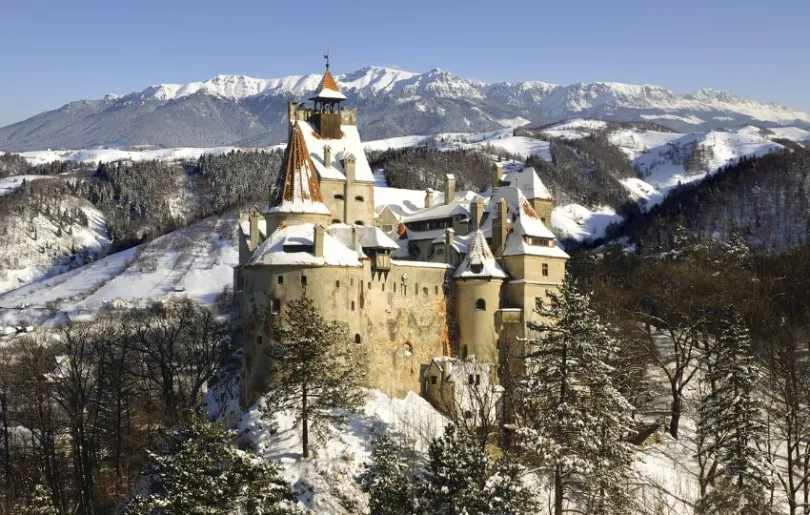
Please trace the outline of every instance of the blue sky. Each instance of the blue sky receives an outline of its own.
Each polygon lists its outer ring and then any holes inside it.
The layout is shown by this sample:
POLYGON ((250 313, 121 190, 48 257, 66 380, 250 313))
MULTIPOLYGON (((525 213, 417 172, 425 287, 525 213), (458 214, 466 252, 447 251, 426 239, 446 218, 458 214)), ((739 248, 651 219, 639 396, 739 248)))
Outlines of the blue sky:
POLYGON ((369 64, 394 66, 418 72, 440 67, 462 77, 488 81, 537 79, 561 84, 602 80, 658 84, 681 93, 704 87, 729 90, 754 99, 773 100, 810 111, 810 0, 734 1, 718 0, 638 1, 425 1, 421 0, 364 2, 342 1, 156 1, 118 2, 87 0, 0 0, 0 127, 76 99, 100 97, 107 93, 128 93, 156 83, 180 83, 206 79, 218 74, 243 74, 264 78, 321 71, 323 52, 329 47, 335 72, 351 71, 369 64))

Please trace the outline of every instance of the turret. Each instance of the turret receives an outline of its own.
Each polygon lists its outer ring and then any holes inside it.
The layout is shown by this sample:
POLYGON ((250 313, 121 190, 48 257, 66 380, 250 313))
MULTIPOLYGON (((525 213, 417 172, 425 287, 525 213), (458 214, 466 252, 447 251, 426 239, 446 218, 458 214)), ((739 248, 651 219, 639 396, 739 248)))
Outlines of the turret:
POLYGON ((456 301, 456 319, 459 325, 459 348, 462 359, 474 354, 481 363, 498 363, 499 354, 495 315, 500 306, 501 287, 506 275, 498 264, 481 230, 475 232, 465 257, 454 273, 456 301))

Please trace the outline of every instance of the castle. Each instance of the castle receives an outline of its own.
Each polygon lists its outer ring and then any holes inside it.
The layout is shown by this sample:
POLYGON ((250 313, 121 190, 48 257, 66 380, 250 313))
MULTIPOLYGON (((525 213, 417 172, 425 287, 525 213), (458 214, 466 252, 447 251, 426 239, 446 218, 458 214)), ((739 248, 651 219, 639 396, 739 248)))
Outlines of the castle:
POLYGON ((534 307, 550 301, 563 279, 568 255, 558 246, 550 229, 552 198, 532 168, 493 169, 492 184, 484 193, 456 192, 454 176, 446 176, 442 194, 428 189, 416 202, 404 202, 405 191, 389 204, 375 203, 374 177, 357 130, 357 112, 341 106, 345 98, 327 67, 310 106, 291 102, 288 107, 289 137, 278 182, 265 211, 255 207, 240 225, 239 264, 234 270, 234 338, 244 349, 241 382, 242 404, 251 404, 266 390, 269 380, 266 354, 262 350, 287 303, 304 295, 310 297, 326 317, 348 325, 351 345, 362 346, 367 386, 398 397, 415 390, 430 398, 450 375, 443 373, 449 358, 465 358, 490 367, 495 382, 508 382, 500 374, 516 364, 528 322, 539 316, 534 307))

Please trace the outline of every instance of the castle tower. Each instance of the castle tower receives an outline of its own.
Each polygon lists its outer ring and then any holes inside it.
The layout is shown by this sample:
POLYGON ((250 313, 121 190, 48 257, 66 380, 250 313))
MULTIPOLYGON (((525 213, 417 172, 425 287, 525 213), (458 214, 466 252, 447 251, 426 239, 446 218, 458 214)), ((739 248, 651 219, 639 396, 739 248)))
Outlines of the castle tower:
POLYGON ((304 223, 313 223, 330 224, 330 212, 324 203, 320 189, 316 170, 308 151, 305 140, 299 125, 294 123, 284 157, 283 168, 279 174, 275 197, 271 199, 269 209, 266 213, 267 235, 272 234, 279 225, 283 222, 289 225, 304 223))
POLYGON ((327 58, 326 70, 317 88, 314 96, 309 99, 315 102, 315 112, 312 118, 313 123, 321 138, 326 139, 339 139, 342 137, 341 126, 341 107, 340 103, 347 98, 341 92, 329 69, 329 62, 327 58))
POLYGON ((474 235, 465 258, 453 274, 456 288, 456 316, 459 326, 459 346, 462 358, 475 355, 481 363, 499 363, 498 337, 496 329, 496 313, 500 307, 500 295, 501 287, 506 275, 497 262, 482 233, 479 229, 474 235))

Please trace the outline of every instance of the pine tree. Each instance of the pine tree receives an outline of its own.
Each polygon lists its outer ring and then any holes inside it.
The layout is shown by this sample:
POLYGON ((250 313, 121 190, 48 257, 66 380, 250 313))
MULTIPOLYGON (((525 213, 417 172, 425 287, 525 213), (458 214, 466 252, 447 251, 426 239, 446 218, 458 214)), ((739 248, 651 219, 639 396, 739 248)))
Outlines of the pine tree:
POLYGON ((720 506, 730 514, 764 513, 762 504, 758 501, 765 498, 769 475, 762 450, 765 437, 765 427, 762 408, 756 396, 758 373, 751 354, 749 334, 740 315, 730 309, 720 322, 719 335, 713 350, 713 361, 706 378, 713 384, 713 389, 701 402, 699 409, 698 437, 705 443, 700 450, 717 463, 711 479, 719 478, 719 484, 701 500, 702 513, 721 513, 720 506))
POLYGON ((532 491, 523 485, 520 479, 522 468, 507 458, 495 461, 489 458, 473 437, 448 425, 444 435, 433 442, 429 449, 429 463, 421 481, 416 513, 429 513, 439 515, 454 515, 458 514, 479 515, 495 514, 504 515, 534 514, 539 507, 532 491))
POLYGON ((23 504, 20 504, 15 507, 14 512, 20 515, 58 515, 59 511, 55 506, 53 502, 51 492, 49 488, 38 483, 34 488, 33 492, 29 501, 23 504))
POLYGON ((604 514, 626 513, 630 502, 625 488, 633 458, 633 447, 626 441, 632 432, 632 406, 611 383, 612 367, 607 363, 617 347, 608 327, 602 323, 590 305, 589 295, 581 293, 567 278, 550 310, 541 313, 552 323, 529 323, 529 327, 538 334, 537 340, 530 341, 526 355, 526 374, 519 387, 522 400, 521 414, 525 427, 518 430, 519 442, 552 472, 555 486, 555 515, 561 515, 564 510, 563 502, 573 491, 578 494, 582 504, 604 514))
POLYGON ((397 446, 387 434, 382 434, 377 439, 371 455, 371 461, 358 479, 362 490, 369 494, 369 503, 370 513, 377 515, 409 515, 414 513, 414 502, 413 479, 411 475, 407 456, 401 448, 397 446))
POLYGON ((160 452, 150 452, 148 471, 145 477, 149 483, 148 496, 136 498, 127 508, 127 513, 135 515, 157 514, 168 515, 242 513, 261 515, 279 515, 296 513, 295 507, 296 495, 280 475, 277 466, 238 449, 233 442, 235 432, 226 430, 217 424, 207 422, 202 413, 194 413, 187 427, 174 430, 166 435, 165 449, 160 452))
POLYGON ((348 411, 356 408, 363 402, 363 393, 359 388, 361 369, 358 365, 356 351, 350 347, 345 327, 335 321, 326 321, 311 299, 304 297, 289 303, 284 309, 281 323, 273 328, 273 337, 267 348, 272 368, 273 385, 267 398, 269 409, 292 411, 302 424, 302 453, 304 458, 309 457, 309 436, 310 426, 317 431, 327 431, 329 423, 338 424, 346 422, 348 411))

